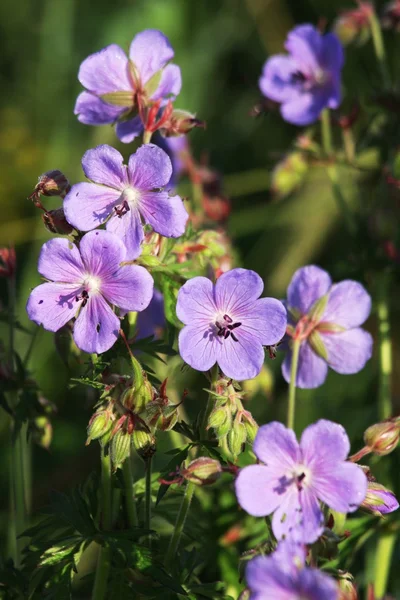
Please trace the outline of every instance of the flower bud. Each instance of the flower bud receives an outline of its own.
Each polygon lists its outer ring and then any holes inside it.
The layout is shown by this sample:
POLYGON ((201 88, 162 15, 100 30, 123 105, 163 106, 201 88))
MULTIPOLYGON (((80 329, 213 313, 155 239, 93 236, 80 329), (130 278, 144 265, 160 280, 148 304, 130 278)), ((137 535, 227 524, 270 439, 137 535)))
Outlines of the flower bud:
POLYGON ((121 427, 115 434, 112 438, 110 450, 111 458, 113 466, 113 470, 116 471, 130 454, 131 444, 132 442, 131 435, 121 427))
POLYGON ((143 254, 137 259, 136 264, 139 264, 145 267, 158 267, 162 264, 159 258, 156 256, 149 254, 143 254))
POLYGON ((52 424, 47 416, 41 416, 34 419, 32 431, 31 430, 32 438, 36 444, 46 449, 49 449, 52 440, 53 432, 52 424))
POLYGON ((233 426, 230 430, 227 435, 227 441, 229 450, 235 458, 242 452, 242 448, 245 443, 247 438, 247 434, 245 425, 235 419, 233 426))
POLYGON ((136 451, 143 460, 146 460, 154 455, 156 450, 156 441, 154 436, 150 432, 139 429, 134 429, 132 436, 132 443, 136 451))
POLYGON ((244 411, 242 415, 242 422, 244 425, 246 430, 247 442, 252 445, 254 441, 259 428, 258 424, 254 419, 252 415, 248 411, 244 411))
POLYGON ((60 208, 44 212, 42 215, 42 219, 47 230, 52 233, 64 235, 68 235, 73 231, 73 227, 69 224, 65 217, 64 211, 62 207, 60 208))
POLYGON ((353 10, 347 10, 342 12, 334 24, 333 29, 336 34, 344 45, 347 45, 354 42, 356 45, 360 46, 364 44, 369 40, 370 34, 370 17, 373 11, 373 8, 371 4, 367 2, 360 2, 359 7, 353 10))
POLYGON ((354 577, 350 573, 346 572, 340 572, 338 581, 339 591, 339 596, 338 600, 358 600, 358 596, 357 589, 354 582, 354 577))
POLYGON ((59 196, 63 198, 70 191, 71 187, 69 182, 65 175, 60 170, 53 170, 44 173, 38 178, 38 183, 35 187, 32 197, 38 197, 42 195, 47 196, 59 196))
POLYGON ((369 481, 366 496, 360 507, 365 510, 377 516, 382 516, 398 509, 399 504, 393 492, 386 488, 382 485, 373 481, 369 481))
POLYGON ((209 485, 214 483, 220 476, 222 472, 222 468, 220 464, 217 460, 207 457, 201 457, 196 459, 189 464, 187 468, 181 470, 181 475, 187 480, 199 485, 209 485))
POLYGON ((297 151, 288 154, 283 160, 276 165, 272 172, 271 189, 274 195, 279 199, 281 199, 287 196, 299 188, 303 182, 308 171, 309 166, 306 158, 302 152, 297 151))
POLYGON ((163 126, 160 131, 165 137, 186 135, 195 127, 205 127, 204 121, 197 119, 195 115, 185 110, 179 109, 174 109, 171 114, 167 122, 163 126))
POLYGON ((10 278, 14 275, 16 266, 16 258, 15 249, 12 247, 2 247, 0 250, 0 277, 10 278))
POLYGON ((96 412, 91 418, 87 430, 88 437, 85 445, 89 445, 91 441, 101 438, 111 431, 111 428, 113 423, 112 412, 109 410, 103 410, 96 412))
POLYGON ((400 436, 400 427, 397 420, 388 420, 371 426, 364 432, 364 442, 371 452, 379 456, 383 456, 389 454, 397 447, 400 436))
POLYGON ((229 413, 229 409, 224 406, 220 406, 213 409, 208 418, 208 422, 207 429, 212 428, 218 428, 223 425, 224 425, 228 417, 229 413))

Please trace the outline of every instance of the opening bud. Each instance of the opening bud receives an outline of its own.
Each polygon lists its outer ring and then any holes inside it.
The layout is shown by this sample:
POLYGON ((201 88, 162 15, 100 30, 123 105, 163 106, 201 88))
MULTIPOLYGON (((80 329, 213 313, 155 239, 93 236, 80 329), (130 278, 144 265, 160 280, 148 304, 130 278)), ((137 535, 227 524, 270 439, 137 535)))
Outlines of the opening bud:
POLYGON ((196 459, 189 464, 187 468, 181 470, 181 475, 187 480, 199 485, 209 485, 214 483, 220 476, 222 472, 222 468, 220 464, 217 460, 207 457, 201 457, 196 459))
POLYGON ((161 133, 166 137, 183 135, 189 133, 194 127, 205 127, 205 122, 197 119, 195 115, 185 110, 178 109, 174 109, 171 114, 168 120, 161 129, 161 133))
POLYGON ((70 191, 71 187, 69 182, 65 175, 60 170, 53 170, 44 173, 39 176, 38 182, 30 198, 34 200, 38 198, 42 195, 47 196, 59 196, 63 198, 70 191))
POLYGON ((139 455, 145 461, 150 458, 155 454, 156 450, 156 440, 154 436, 148 431, 141 429, 134 429, 132 436, 132 443, 136 451, 139 455))
POLYGON ((393 492, 376 482, 370 481, 368 485, 367 493, 365 498, 361 505, 361 508, 377 516, 382 516, 398 509, 399 504, 393 492))
POLYGON ((42 215, 42 219, 47 230, 52 233, 64 235, 68 235, 73 231, 73 227, 69 224, 65 217, 64 211, 62 207, 49 211, 45 211, 42 215))
POLYGON ((379 456, 383 456, 389 454, 397 447, 400 436, 400 425, 397 419, 390 419, 390 420, 378 423, 371 426, 364 432, 364 442, 371 452, 379 456))

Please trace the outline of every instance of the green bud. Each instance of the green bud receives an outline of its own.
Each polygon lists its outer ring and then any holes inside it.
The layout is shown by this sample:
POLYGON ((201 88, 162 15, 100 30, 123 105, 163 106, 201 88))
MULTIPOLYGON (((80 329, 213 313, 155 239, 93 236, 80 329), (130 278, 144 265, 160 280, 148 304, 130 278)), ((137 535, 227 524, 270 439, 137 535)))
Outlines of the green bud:
POLYGON ((222 407, 218 407, 213 409, 209 416, 208 420, 208 424, 207 428, 218 428, 223 425, 224 425, 229 415, 228 416, 229 411, 222 407))
POLYGON ((217 460, 207 457, 201 457, 191 462, 186 468, 181 471, 182 476, 187 480, 199 485, 209 485, 214 483, 220 476, 222 472, 222 468, 220 464, 217 460))
POLYGON ((156 256, 149 254, 145 255, 141 255, 139 259, 137 260, 137 264, 139 264, 143 266, 151 268, 152 267, 158 267, 162 264, 159 258, 156 256))
POLYGON ((345 328, 337 324, 323 321, 319 323, 317 327, 317 331, 320 333, 339 333, 345 331, 345 328))
POLYGON ((399 425, 395 419, 382 422, 370 426, 364 433, 364 442, 371 452, 379 456, 383 456, 392 452, 397 446, 399 441, 400 433, 399 425))
POLYGON ((229 410, 226 410, 226 415, 227 417, 224 423, 219 426, 219 427, 215 428, 215 434, 218 439, 225 437, 228 434, 232 427, 232 418, 231 414, 229 410))
POLYGON ((242 452, 242 446, 246 443, 247 433, 245 425, 235 420, 233 426, 230 430, 227 435, 227 441, 229 450, 235 458, 242 452))
POLYGON ((103 410, 95 413, 90 420, 87 430, 88 437, 86 443, 87 446, 93 440, 99 439, 110 431, 113 423, 112 414, 110 410, 103 410))
POLYGON ((114 472, 118 469, 130 454, 131 445, 132 441, 130 434, 122 429, 119 429, 112 438, 110 451, 114 472))
POLYGON ((256 422, 250 413, 249 414, 247 410, 242 416, 242 422, 244 425, 246 430, 247 440, 248 443, 253 444, 254 441, 259 428, 258 424, 256 422))
POLYGON ((302 152, 297 151, 289 154, 279 163, 275 167, 272 173, 271 187, 274 194, 279 198, 284 198, 300 187, 304 180, 309 167, 306 157, 302 152))
POLYGON ((153 456, 156 450, 156 441, 154 436, 149 432, 138 429, 134 429, 132 436, 132 442, 134 447, 136 451, 143 460, 145 460, 153 456))
POLYGON ((50 447, 53 431, 51 423, 47 416, 40 416, 35 419, 33 424, 32 435, 33 440, 40 446, 46 449, 50 447))
POLYGON ((318 299, 313 305, 309 311, 308 314, 309 319, 315 322, 319 322, 325 312, 329 297, 329 295, 327 294, 318 299))
POLYGON ((325 360, 329 359, 328 358, 328 354, 321 335, 319 334, 317 330, 313 330, 309 336, 308 341, 310 345, 316 354, 325 360))

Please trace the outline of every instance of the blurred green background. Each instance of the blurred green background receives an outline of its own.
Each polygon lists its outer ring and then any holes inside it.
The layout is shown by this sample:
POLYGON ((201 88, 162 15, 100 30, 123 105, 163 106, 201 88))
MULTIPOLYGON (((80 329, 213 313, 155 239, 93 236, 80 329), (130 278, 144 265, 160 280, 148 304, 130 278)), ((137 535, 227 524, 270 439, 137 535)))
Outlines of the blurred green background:
MULTIPOLYGON (((175 106, 193 111, 208 124, 205 130, 194 131, 190 137, 195 156, 207 155, 211 165, 224 175, 226 193, 231 197, 233 209, 228 227, 243 266, 257 270, 265 279, 267 295, 282 297, 296 267, 315 262, 328 269, 336 280, 348 277, 365 277, 373 289, 375 279, 365 271, 359 273, 351 260, 356 249, 344 229, 323 166, 312 169, 298 192, 278 202, 269 189, 270 171, 291 145, 299 130, 283 122, 277 111, 255 118, 249 112, 260 99, 257 82, 267 55, 281 51, 288 30, 296 23, 311 22, 315 24, 325 17, 331 24, 340 9, 354 7, 353 3, 322 0, 124 0, 90 2, 86 0, 2 0, 0 7, 1 54, 0 147, 1 170, 0 185, 0 245, 16 244, 18 267, 18 319, 30 327, 23 309, 30 289, 39 283, 36 265, 41 244, 51 236, 43 227, 39 213, 27 199, 42 172, 60 168, 74 184, 82 179, 80 160, 85 150, 103 142, 114 145, 127 157, 133 149, 118 142, 111 126, 95 128, 79 124, 72 111, 80 86, 76 75, 84 57, 114 42, 127 49, 133 36, 145 28, 160 28, 169 38, 175 50, 175 61, 182 68, 183 88, 175 106)), ((80 481, 98 464, 98 449, 94 444, 85 448, 86 428, 94 398, 84 390, 67 388, 68 374, 54 348, 53 335, 39 330, 29 367, 40 383, 44 396, 56 404, 58 412, 53 420, 54 439, 49 451, 33 447, 33 512, 46 503, 50 489, 67 490, 80 481)), ((361 374, 346 377, 330 373, 325 385, 314 391, 299 391, 296 428, 301 431, 305 425, 322 416, 339 421, 347 428, 355 450, 361 445, 363 429, 377 420, 377 378, 378 362, 376 354, 361 374)), ((371 45, 347 49, 343 84, 350 103, 379 90, 380 80, 371 45)), ((280 358, 270 364, 269 394, 257 393, 247 405, 261 424, 274 418, 284 419, 286 386, 280 376, 280 358)), ((370 182, 362 173, 344 169, 341 178, 342 190, 351 204, 362 208, 370 192, 370 182)), ((392 311, 394 355, 394 413, 399 412, 399 378, 396 371, 400 360, 397 335, 399 329, 398 288, 392 287, 392 311)), ((205 385, 192 375, 181 374, 178 359, 170 364, 181 384, 193 391, 187 411, 196 411, 196 387, 205 385)), ((7 489, 8 422, 3 413, 0 423, 0 442, 2 450, 1 489, 7 489)), ((393 74, 397 77, 399 68, 400 34, 388 33, 387 40, 393 74)), ((0 526, 4 533, 7 516, 7 498, 4 493, 1 501, 0 526)), ((17 350, 23 355, 30 338, 20 332, 17 337, 17 350)), ((377 324, 373 315, 366 326, 377 339, 377 324)), ((392 473, 398 477, 399 459, 391 458, 392 473)), ((60 199, 46 199, 48 208, 57 208, 60 199)), ((392 477, 387 469, 382 469, 382 483, 392 477)), ((2 303, 6 303, 5 287, 1 287, 2 303)))

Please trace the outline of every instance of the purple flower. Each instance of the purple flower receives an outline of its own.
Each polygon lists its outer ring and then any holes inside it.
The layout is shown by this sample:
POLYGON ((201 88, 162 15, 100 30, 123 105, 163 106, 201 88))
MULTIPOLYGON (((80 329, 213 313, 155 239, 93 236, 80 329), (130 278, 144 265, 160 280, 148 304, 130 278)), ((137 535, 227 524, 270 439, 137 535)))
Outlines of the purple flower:
POLYGON ((339 596, 338 586, 334 579, 317 569, 303 566, 301 568, 293 562, 287 552, 282 553, 279 548, 276 552, 268 556, 258 556, 249 562, 246 569, 246 579, 251 592, 250 600, 337 600, 339 596))
POLYGON ((367 487, 366 475, 358 465, 346 461, 350 448, 348 436, 341 425, 325 420, 321 420, 305 428, 299 444, 293 431, 276 421, 260 427, 253 445, 253 450, 257 458, 265 464, 252 465, 242 468, 236 480, 236 493, 239 503, 250 515, 262 517, 273 513, 272 529, 277 539, 290 538, 303 543, 313 543, 324 531, 324 516, 320 505, 321 501, 337 512, 346 513, 355 511, 365 498, 367 487))
POLYGON ((335 34, 329 33, 323 36, 311 25, 296 26, 289 34, 284 46, 290 55, 279 55, 273 56, 266 61, 259 84, 262 93, 268 98, 281 104, 281 115, 287 122, 302 126, 315 122, 324 108, 337 108, 341 102, 340 83, 340 77, 344 59, 342 47, 339 40, 335 34))
POLYGON ((156 339, 160 337, 160 332, 165 326, 164 301, 163 296, 160 291, 154 288, 153 296, 150 303, 147 308, 138 314, 137 321, 137 339, 142 339, 151 336, 155 336, 156 339))
MULTIPOLYGON (((296 386, 300 388, 314 388, 322 385, 326 378, 329 367, 341 374, 354 374, 361 370, 372 355, 373 340, 370 334, 359 327, 368 318, 371 308, 371 298, 362 285, 352 280, 346 280, 334 285, 328 273, 316 266, 307 266, 296 271, 287 290, 287 305, 289 325, 288 329, 293 336, 301 340, 296 386)), ((283 376, 289 383, 292 353, 290 349, 282 366, 283 376)))
POLYGON ((118 338, 120 327, 120 320, 111 308, 110 304, 128 311, 141 311, 149 305, 153 291, 153 280, 149 273, 141 266, 131 265, 119 266, 125 258, 126 250, 124 244, 117 236, 105 231, 94 231, 85 235, 80 242, 79 248, 64 238, 55 238, 44 244, 39 257, 38 270, 41 275, 51 281, 41 284, 31 292, 27 305, 27 311, 29 318, 50 331, 57 331, 76 316, 73 334, 75 342, 80 349, 89 353, 102 353, 109 349, 118 338))
POLYGON ((118 235, 124 242, 127 248, 127 259, 132 260, 139 256, 141 250, 140 245, 144 236, 142 219, 158 233, 167 237, 179 237, 184 233, 188 215, 180 196, 171 196, 162 188, 169 182, 172 172, 171 161, 165 152, 155 145, 147 143, 130 156, 128 166, 123 165, 123 157, 118 151, 106 144, 87 151, 82 160, 82 165, 85 176, 93 182, 85 182, 74 185, 64 200, 64 209, 67 220, 78 230, 85 231, 93 229, 106 222, 107 230, 118 235))
POLYGON ((221 275, 214 286, 210 280, 204 277, 196 277, 186 282, 178 293, 177 308, 177 316, 185 325, 179 335, 179 350, 182 357, 191 367, 200 371, 207 371, 217 362, 226 376, 238 380, 252 379, 260 372, 264 359, 264 345, 272 345, 280 341, 286 329, 286 312, 282 303, 272 298, 259 298, 263 290, 263 282, 259 275, 253 271, 238 268, 221 275))
POLYGON ((116 131, 117 135, 122 142, 129 143, 143 131, 143 124, 140 117, 137 113, 139 106, 145 106, 151 101, 161 100, 165 103, 168 98, 174 99, 179 93, 181 88, 181 75, 179 67, 173 64, 167 64, 175 54, 167 38, 159 31, 150 29, 137 34, 130 45, 129 58, 118 45, 112 44, 85 59, 80 67, 78 78, 87 91, 82 92, 78 97, 74 111, 80 122, 91 125, 102 125, 117 122, 116 131))
POLYGON ((361 505, 361 508, 378 516, 382 516, 389 513, 393 512, 399 508, 399 504, 393 492, 386 488, 382 485, 373 481, 369 481, 366 497, 361 505))

